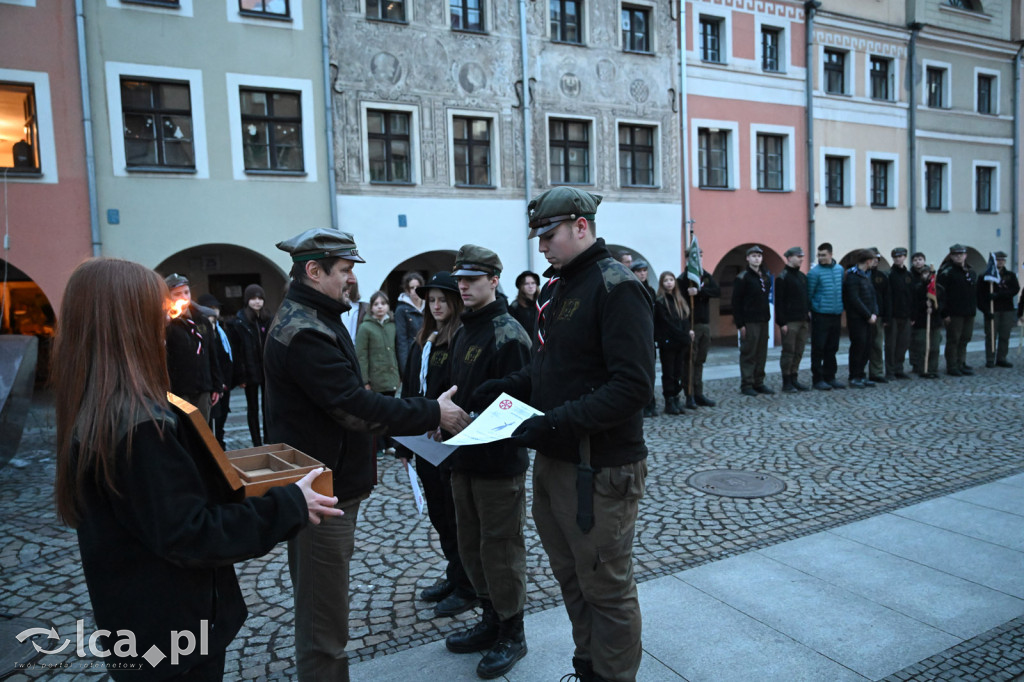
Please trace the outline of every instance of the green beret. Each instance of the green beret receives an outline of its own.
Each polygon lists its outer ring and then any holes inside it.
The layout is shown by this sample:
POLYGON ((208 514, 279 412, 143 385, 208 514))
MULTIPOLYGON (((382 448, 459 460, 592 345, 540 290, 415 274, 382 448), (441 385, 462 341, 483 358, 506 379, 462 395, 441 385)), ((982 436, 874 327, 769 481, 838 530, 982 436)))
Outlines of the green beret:
POLYGON ((580 217, 595 220, 597 208, 603 197, 571 186, 559 186, 547 191, 530 201, 528 206, 529 226, 529 239, 544 234, 565 220, 575 220, 580 217))
POLYGON ((470 244, 461 247, 457 255, 452 275, 456 277, 470 277, 483 275, 490 276, 499 276, 502 270, 502 264, 497 254, 487 248, 470 244))
POLYGON ((951 246, 949 250, 950 255, 951 254, 966 253, 967 249, 964 245, 958 243, 951 246))
POLYGON ((275 244, 278 248, 291 254, 293 263, 335 257, 360 263, 365 263, 364 259, 359 256, 353 236, 349 233, 329 228, 313 228, 282 242, 275 244))

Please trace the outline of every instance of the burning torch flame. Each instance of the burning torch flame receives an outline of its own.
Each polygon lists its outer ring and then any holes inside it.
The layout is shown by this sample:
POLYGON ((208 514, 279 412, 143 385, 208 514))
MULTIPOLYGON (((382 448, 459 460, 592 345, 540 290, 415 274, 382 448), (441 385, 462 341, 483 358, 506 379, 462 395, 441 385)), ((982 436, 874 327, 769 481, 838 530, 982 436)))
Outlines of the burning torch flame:
POLYGON ((181 316, 190 303, 184 299, 178 299, 169 306, 168 312, 171 318, 175 319, 181 316))

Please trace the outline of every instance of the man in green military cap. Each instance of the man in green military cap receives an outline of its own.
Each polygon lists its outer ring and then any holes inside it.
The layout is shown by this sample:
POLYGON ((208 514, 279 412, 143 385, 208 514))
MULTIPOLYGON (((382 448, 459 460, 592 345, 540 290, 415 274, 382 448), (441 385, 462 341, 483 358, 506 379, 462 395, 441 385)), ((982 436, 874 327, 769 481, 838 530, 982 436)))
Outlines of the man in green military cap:
POLYGON ((418 435, 439 427, 456 434, 468 423, 468 415, 452 402, 454 386, 434 401, 421 398, 398 399, 365 390, 353 342, 339 315, 350 308, 349 292, 354 283, 353 264, 364 262, 350 233, 317 227, 277 244, 292 260, 290 287, 268 333, 265 351, 266 393, 268 404, 268 442, 285 443, 323 462, 334 471, 334 492, 345 515, 327 519, 302 531, 288 543, 289 567, 295 599, 295 645, 299 681, 348 682, 348 582, 358 508, 377 482, 371 432, 386 429, 394 435, 418 435))
POLYGON ((966 246, 955 243, 950 249, 948 262, 940 268, 936 282, 945 290, 945 298, 940 300, 939 313, 946 327, 946 339, 945 356, 947 375, 957 377, 974 374, 973 369, 966 364, 966 350, 972 336, 977 306, 977 275, 966 261, 966 246))
MULTIPOLYGON (((449 458, 460 557, 483 609, 481 622, 446 637, 446 647, 454 653, 486 652, 477 667, 477 674, 486 680, 505 675, 527 652, 523 621, 526 593, 526 555, 523 528, 525 521, 525 473, 529 464, 526 448, 506 440, 493 443, 458 448, 449 458)), ((457 403, 466 408, 475 389, 488 380, 503 378, 525 367, 529 361, 532 339, 509 312, 505 300, 495 296, 503 264, 496 253, 484 247, 468 244, 459 249, 453 272, 465 307, 461 320, 463 325, 453 341, 450 357, 451 382, 461 387, 457 403)))
POLYGON ((476 390, 471 404, 487 403, 503 390, 545 412, 524 422, 511 438, 515 444, 535 448, 533 517, 572 623, 575 675, 586 681, 634 682, 641 660, 641 616, 633 573, 632 547, 639 504, 647 472, 642 411, 652 395, 654 380, 653 302, 640 281, 610 253, 602 239, 596 237, 595 215, 601 197, 573 187, 557 187, 533 199, 528 206, 530 237, 539 237, 539 249, 551 266, 544 275, 552 277, 541 293, 538 338, 542 343, 527 368, 505 379, 487 382, 476 390))
POLYGON ((1012 364, 1007 359, 1010 335, 1016 322, 1014 310, 1014 298, 1020 290, 1019 282, 1015 274, 1006 268, 1007 254, 1000 250, 993 254, 998 282, 987 278, 978 284, 977 291, 978 309, 982 311, 984 318, 986 367, 991 368, 996 367, 1011 368, 1012 364))

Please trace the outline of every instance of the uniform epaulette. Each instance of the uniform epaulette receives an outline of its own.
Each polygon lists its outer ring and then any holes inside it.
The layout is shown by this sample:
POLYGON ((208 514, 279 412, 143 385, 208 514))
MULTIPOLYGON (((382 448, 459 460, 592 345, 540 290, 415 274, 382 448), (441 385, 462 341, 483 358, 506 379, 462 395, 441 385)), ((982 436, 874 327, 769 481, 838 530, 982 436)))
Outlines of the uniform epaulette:
POLYGON ((528 334, 519 322, 509 314, 505 314, 494 317, 494 331, 496 348, 500 350, 506 343, 513 342, 518 342, 529 348, 531 345, 531 340, 528 334))
POLYGON ((298 332, 305 330, 312 330, 326 335, 337 341, 336 333, 317 317, 316 310, 290 299, 285 299, 278 311, 273 324, 268 333, 268 337, 276 340, 287 346, 298 332))
POLYGON ((598 260, 598 265, 601 271, 606 290, 610 291, 616 286, 625 282, 634 281, 639 282, 634 274, 621 263, 609 257, 598 260))

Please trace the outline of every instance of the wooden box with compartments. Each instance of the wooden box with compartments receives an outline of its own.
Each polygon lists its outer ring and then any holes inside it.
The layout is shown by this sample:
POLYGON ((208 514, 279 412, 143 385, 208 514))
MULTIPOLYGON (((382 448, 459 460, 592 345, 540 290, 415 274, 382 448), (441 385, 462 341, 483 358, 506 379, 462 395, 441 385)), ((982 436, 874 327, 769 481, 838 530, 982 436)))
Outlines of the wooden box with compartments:
POLYGON ((319 461, 286 444, 269 444, 252 448, 225 452, 217 441, 211 429, 196 406, 169 392, 168 399, 173 408, 188 420, 199 435, 215 460, 231 488, 237 491, 241 489, 246 497, 263 495, 269 488, 294 483, 316 468, 324 467, 324 472, 314 480, 313 489, 322 495, 333 496, 333 480, 332 471, 319 461))

